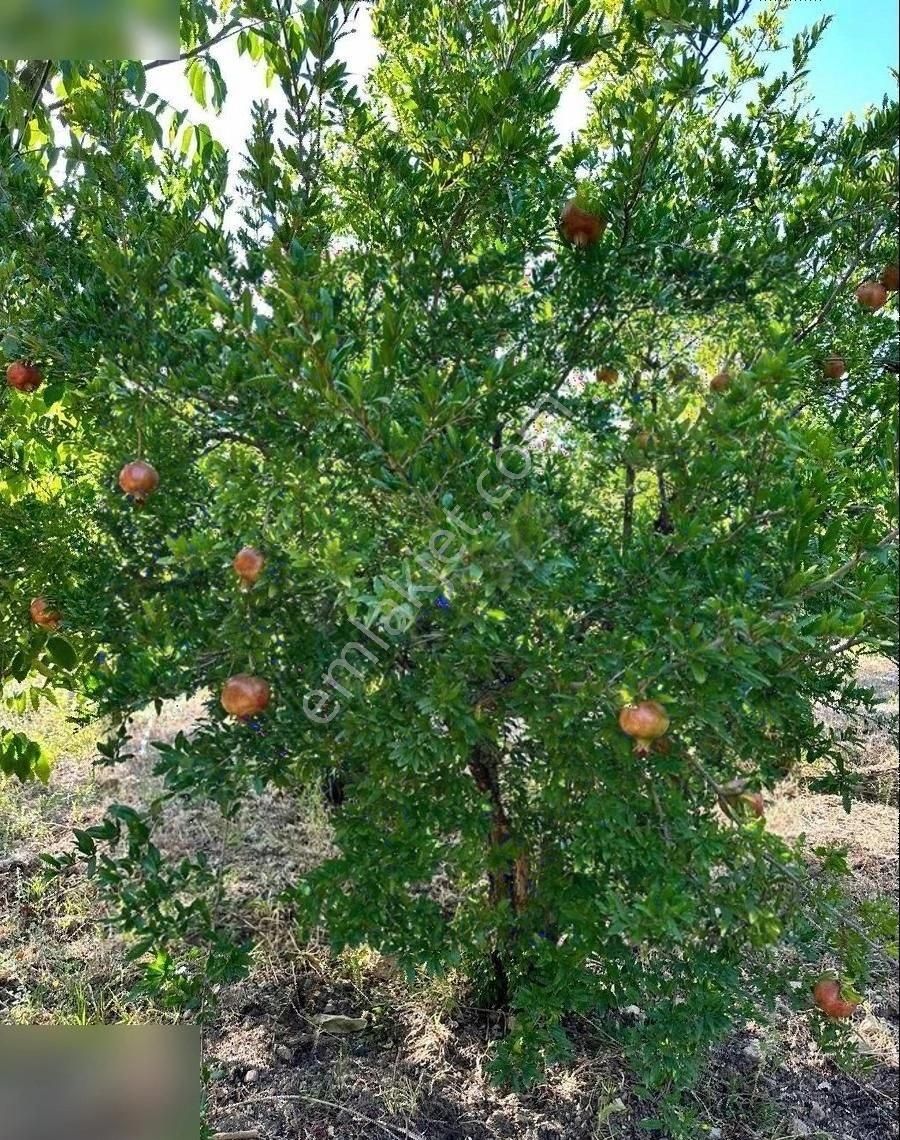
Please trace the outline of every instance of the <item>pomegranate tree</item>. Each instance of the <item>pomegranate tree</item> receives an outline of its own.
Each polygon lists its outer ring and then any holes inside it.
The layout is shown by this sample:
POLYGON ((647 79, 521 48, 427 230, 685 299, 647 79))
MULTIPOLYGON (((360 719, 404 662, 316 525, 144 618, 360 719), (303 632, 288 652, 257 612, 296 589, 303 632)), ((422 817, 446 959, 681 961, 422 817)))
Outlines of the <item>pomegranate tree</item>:
MULTIPOLYGON (((502 1011, 508 1034, 491 1045, 492 1072, 512 1085, 539 1081, 547 1064, 562 1066, 573 1015, 587 1014, 662 1103, 695 1076, 712 1043, 786 999, 803 1008, 824 959, 869 988, 882 921, 841 891, 837 857, 809 857, 755 817, 801 757, 852 807, 847 742, 835 740, 834 718, 859 722, 859 655, 896 652, 895 379, 890 373, 896 297, 881 280, 867 286, 882 315, 855 301, 855 286, 894 260, 895 109, 879 106, 850 120, 809 115, 802 87, 814 36, 797 38, 786 81, 762 77, 779 16, 734 22, 746 4, 669 3, 674 31, 649 18, 647 3, 424 4, 386 0, 370 6, 381 58, 360 101, 337 55, 350 2, 191 4, 192 14, 239 8, 254 30, 218 42, 281 85, 228 160, 206 111, 176 116, 160 142, 140 63, 51 67, 42 106, 67 94, 64 112, 26 123, 29 93, 15 89, 18 122, 0 143, 0 335, 7 361, 32 355, 65 379, 45 398, 6 393, 0 411, 0 666, 39 701, 56 676, 112 729, 102 760, 124 760, 141 709, 187 693, 206 704, 195 731, 154 750, 161 814, 113 812, 98 831, 119 845, 93 865, 164 998, 203 1007, 209 987, 248 965, 237 895, 216 908, 203 865, 165 863, 166 811, 182 798, 238 822, 273 788, 299 820, 326 778, 339 787, 320 859, 283 885, 292 928, 343 946, 372 945, 414 976, 423 968, 457 979, 471 1004, 502 1011), (575 138, 557 137, 559 96, 585 53, 585 123, 575 138), (59 588, 67 636, 47 635, 27 618, 28 599, 59 588), (853 365, 847 379, 822 379, 829 354, 853 365), (747 783, 719 810, 718 788, 739 774, 747 783), (152 511, 128 511, 113 478, 127 458, 120 487, 152 511)), ((204 51, 185 61, 211 99, 238 65, 210 76, 204 51)))

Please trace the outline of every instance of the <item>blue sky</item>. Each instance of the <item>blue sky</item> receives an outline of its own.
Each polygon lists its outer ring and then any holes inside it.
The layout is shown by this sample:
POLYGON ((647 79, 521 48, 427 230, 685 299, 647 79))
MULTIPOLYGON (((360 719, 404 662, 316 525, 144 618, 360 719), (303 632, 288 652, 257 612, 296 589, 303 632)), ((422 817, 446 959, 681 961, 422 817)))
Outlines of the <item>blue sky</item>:
POLYGON ((818 108, 828 117, 841 117, 849 111, 860 112, 870 103, 879 103, 884 93, 896 88, 889 69, 898 67, 898 41, 900 37, 900 4, 895 0, 795 0, 785 18, 784 37, 791 37, 803 27, 811 24, 827 13, 835 17, 813 56, 808 82, 818 108))
MULTIPOLYGON (((898 28, 900 24, 898 0, 795 0, 786 15, 783 38, 789 45, 794 33, 830 12, 835 18, 814 54, 808 81, 817 107, 827 117, 842 117, 849 112, 861 113, 870 103, 879 103, 894 82, 888 68, 898 66, 898 28)), ((214 50, 229 86, 229 97, 224 115, 205 114, 192 104, 182 67, 175 65, 154 71, 148 86, 180 108, 191 107, 191 120, 207 122, 215 136, 234 154, 242 152, 249 131, 251 99, 267 96, 279 107, 282 103, 276 87, 265 89, 262 70, 251 63, 247 57, 237 58, 233 43, 224 43, 214 50)), ((378 46, 372 35, 368 11, 364 7, 357 12, 353 33, 342 41, 342 53, 354 78, 360 84, 376 60, 378 46)), ((587 97, 577 76, 565 90, 555 118, 560 137, 566 139, 581 128, 587 115, 587 97)), ((780 70, 790 65, 790 48, 772 63, 780 70)))

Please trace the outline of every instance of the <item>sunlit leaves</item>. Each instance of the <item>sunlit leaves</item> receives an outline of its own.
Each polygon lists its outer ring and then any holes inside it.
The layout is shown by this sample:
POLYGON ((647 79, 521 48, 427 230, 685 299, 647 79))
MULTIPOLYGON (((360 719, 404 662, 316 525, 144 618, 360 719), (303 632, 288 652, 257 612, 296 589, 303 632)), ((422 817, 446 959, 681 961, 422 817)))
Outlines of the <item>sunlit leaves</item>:
POLYGON ((31 739, 23 733, 10 731, 0 725, 0 774, 14 776, 23 781, 36 778, 46 783, 49 778, 52 766, 52 756, 39 742, 31 739))

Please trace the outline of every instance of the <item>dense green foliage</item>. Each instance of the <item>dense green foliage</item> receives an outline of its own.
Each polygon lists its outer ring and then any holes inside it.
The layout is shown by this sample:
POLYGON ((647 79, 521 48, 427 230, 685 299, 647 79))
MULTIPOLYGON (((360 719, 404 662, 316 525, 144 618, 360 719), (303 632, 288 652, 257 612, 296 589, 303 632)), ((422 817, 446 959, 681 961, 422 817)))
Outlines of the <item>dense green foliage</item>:
MULTIPOLYGON (((496 1060, 499 1075, 526 1082, 566 1051, 565 1018, 575 1011, 602 1015, 649 1087, 683 1081, 735 1019, 770 1008, 777 994, 808 1005, 807 978, 831 944, 851 981, 864 987, 879 908, 845 923, 838 904, 841 856, 827 852, 814 889, 799 858, 755 819, 717 803, 717 786, 742 776, 752 790, 771 788, 798 760, 822 760, 845 796, 844 746, 813 714, 814 701, 849 712, 868 697, 853 681, 857 650, 895 653, 896 383, 896 293, 878 313, 857 305, 854 288, 896 260, 897 102, 887 99, 860 121, 822 121, 807 104, 802 77, 826 20, 795 41, 788 71, 766 74, 759 61, 779 40, 778 5, 747 18, 747 3, 378 0, 372 20, 383 53, 362 98, 334 53, 353 3, 245 0, 226 14, 245 23, 234 43, 274 75, 280 99, 257 107, 232 206, 226 154, 211 136, 148 95, 141 65, 53 66, 43 93, 31 66, 6 62, 0 101, 0 322, 4 360, 35 359, 46 375, 37 393, 0 395, 0 663, 25 700, 74 687, 90 714, 116 718, 104 762, 128 755, 128 716, 148 702, 210 687, 206 722, 159 753, 168 797, 214 800, 229 817, 266 784, 295 791, 329 782, 338 855, 296 886, 289 901, 304 928, 323 923, 336 945, 370 942, 412 969, 457 967, 517 1016, 496 1060), (616 722, 621 705, 639 696, 663 700, 671 718, 667 749, 638 756, 616 722), (258 721, 234 722, 218 705, 219 686, 234 672, 266 677, 274 702, 258 721), (576 140, 558 141, 552 115, 576 64, 589 82, 591 117, 576 140), (568 246, 556 227, 562 205, 577 190, 609 223, 590 248, 568 246), (140 455, 159 469, 161 488, 139 509, 116 486, 120 465, 140 455), (242 591, 229 561, 247 543, 268 557, 260 582, 242 591), (65 615, 57 633, 32 626, 27 606, 41 594, 65 615), (821 359, 836 351, 848 361, 848 378, 824 380, 821 359), (733 382, 711 393, 708 379, 724 366, 733 382)), ((152 844, 153 819, 115 806, 104 827, 77 837, 81 852, 111 890, 155 977, 188 1001, 193 978, 232 976, 246 958, 215 925, 204 862, 167 866, 152 844)), ((227 102, 222 77, 202 50, 187 63, 196 96, 227 102)), ((216 33, 195 11, 186 48, 216 33)), ((23 761, 3 746, 3 765, 22 775, 23 761)))

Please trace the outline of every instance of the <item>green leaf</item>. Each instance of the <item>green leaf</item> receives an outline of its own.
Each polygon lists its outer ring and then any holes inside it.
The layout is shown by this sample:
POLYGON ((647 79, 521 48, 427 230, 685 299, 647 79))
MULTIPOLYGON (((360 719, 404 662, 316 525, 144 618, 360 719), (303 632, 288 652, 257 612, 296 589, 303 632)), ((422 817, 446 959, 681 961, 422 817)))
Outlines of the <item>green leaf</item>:
POLYGON ((208 74, 205 66, 199 57, 194 57, 187 66, 186 73, 192 94, 201 107, 205 108, 207 104, 207 88, 208 74))
POLYGON ((73 831, 78 849, 83 854, 87 856, 93 856, 96 851, 96 843, 86 830, 75 828, 73 831))
POLYGON ((63 637, 56 635, 50 637, 47 642, 47 649, 52 661, 66 670, 72 670, 77 666, 79 658, 73 646, 63 637))
POLYGON ((231 299, 223 288, 218 282, 213 280, 209 282, 209 298, 212 305, 218 312, 229 315, 233 313, 234 307, 231 299))

